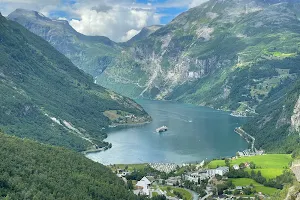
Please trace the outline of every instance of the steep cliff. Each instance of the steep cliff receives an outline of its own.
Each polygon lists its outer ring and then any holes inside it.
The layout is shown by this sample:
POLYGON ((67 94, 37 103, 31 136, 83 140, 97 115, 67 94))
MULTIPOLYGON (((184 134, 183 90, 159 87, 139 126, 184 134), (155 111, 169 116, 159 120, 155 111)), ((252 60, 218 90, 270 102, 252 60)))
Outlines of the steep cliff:
POLYGON ((116 60, 115 65, 108 67, 97 79, 98 83, 126 95, 133 97, 139 97, 157 99, 174 100, 202 105, 212 106, 218 108, 234 110, 241 114, 247 113, 251 114, 255 113, 255 109, 270 93, 274 89, 282 86, 286 87, 296 79, 299 73, 298 67, 300 22, 298 16, 299 4, 288 2, 283 3, 249 0, 230 0, 226 1, 212 0, 178 16, 169 24, 157 30, 146 38, 136 42, 130 47, 123 50, 121 54, 116 60))
POLYGON ((80 151, 92 146, 101 148, 108 144, 102 140, 107 136, 103 130, 111 124, 127 122, 121 120, 122 115, 135 115, 142 121, 147 121, 149 117, 142 107, 130 99, 122 96, 93 83, 93 78, 86 74, 75 66, 62 54, 55 49, 47 42, 41 38, 30 32, 20 25, 6 19, 0 15, 0 127, 6 133, 25 138, 30 138, 45 143, 72 148, 80 151), (116 111, 120 113, 120 117, 112 118, 106 114, 116 111))

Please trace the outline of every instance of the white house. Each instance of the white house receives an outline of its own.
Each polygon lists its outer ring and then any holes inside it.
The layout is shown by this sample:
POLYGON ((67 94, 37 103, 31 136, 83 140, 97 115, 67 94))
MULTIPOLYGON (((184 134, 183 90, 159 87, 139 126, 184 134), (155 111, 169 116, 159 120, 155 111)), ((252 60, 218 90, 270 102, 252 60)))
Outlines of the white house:
POLYGON ((185 175, 186 180, 190 180, 189 181, 197 183, 200 178, 201 181, 209 178, 208 174, 206 173, 208 172, 204 173, 200 172, 196 172, 188 175, 185 175))
POLYGON ((140 194, 149 196, 150 194, 150 188, 151 182, 145 177, 144 177, 139 181, 137 182, 136 187, 136 188, 141 190, 140 193, 140 194))
POLYGON ((223 176, 228 172, 229 172, 229 167, 220 167, 216 169, 211 169, 207 170, 207 175, 210 177, 212 177, 216 175, 217 174, 223 176))
POLYGON ((218 174, 222 176, 224 176, 228 171, 229 173, 229 167, 220 167, 216 169, 216 174, 218 174))
POLYGON ((239 165, 237 165, 237 164, 233 166, 234 171, 235 170, 239 170, 239 168, 240 170, 239 165))

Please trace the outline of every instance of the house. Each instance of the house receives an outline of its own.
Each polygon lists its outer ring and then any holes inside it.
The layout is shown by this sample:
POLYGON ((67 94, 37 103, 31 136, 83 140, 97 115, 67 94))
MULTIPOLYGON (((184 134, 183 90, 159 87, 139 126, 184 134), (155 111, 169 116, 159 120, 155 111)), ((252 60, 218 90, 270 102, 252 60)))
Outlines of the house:
POLYGON ((236 186, 236 190, 242 190, 244 188, 241 186, 236 186))
POLYGON ((238 166, 237 164, 233 166, 234 171, 235 170, 239 170, 240 169, 239 164, 238 166))
POLYGON ((229 173, 229 167, 220 167, 216 169, 216 174, 218 174, 222 176, 224 176, 228 171, 229 173))
POLYGON ((211 169, 207 170, 207 173, 208 177, 213 177, 217 174, 223 176, 228 172, 229 172, 229 167, 220 167, 216 169, 211 169))
POLYGON ((207 171, 199 171, 197 172, 196 172, 185 175, 186 180, 188 180, 192 182, 198 183, 199 178, 200 180, 204 180, 209 178, 207 171))
POLYGON ((210 177, 210 178, 215 176, 216 174, 216 169, 210 169, 206 171, 208 172, 207 173, 208 177, 210 177))
POLYGON ((244 164, 246 168, 250 168, 250 163, 247 162, 245 163, 244 164))
POLYGON ((130 175, 130 172, 124 171, 122 172, 117 174, 118 177, 121 178, 127 176, 129 173, 130 175))
POLYGON ((180 184, 181 182, 181 177, 179 176, 175 176, 177 177, 169 177, 166 181, 166 185, 173 186, 177 185, 175 184, 180 184))
POLYGON ((145 177, 144 177, 139 181, 137 182, 136 187, 139 191, 140 189, 139 194, 144 195, 145 195, 149 196, 150 194, 150 188, 151 182, 145 177))
POLYGON ((155 178, 152 176, 146 176, 146 177, 150 182, 152 185, 155 181, 155 178))

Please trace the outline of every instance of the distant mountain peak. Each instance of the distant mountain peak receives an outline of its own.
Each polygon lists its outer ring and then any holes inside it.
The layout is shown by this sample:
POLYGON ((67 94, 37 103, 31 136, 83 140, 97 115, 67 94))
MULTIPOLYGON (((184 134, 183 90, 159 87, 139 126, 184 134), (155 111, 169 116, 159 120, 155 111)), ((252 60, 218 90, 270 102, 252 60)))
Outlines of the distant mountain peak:
POLYGON ((37 19, 50 21, 52 20, 46 17, 46 16, 41 13, 37 11, 29 10, 19 8, 17 9, 9 15, 10 17, 10 18, 22 16, 24 17, 24 16, 37 19))
POLYGON ((140 32, 127 42, 129 44, 133 43, 134 42, 138 41, 147 37, 156 31, 163 27, 163 25, 153 25, 145 27, 140 31, 140 32))
POLYGON ((78 32, 71 26, 67 20, 51 19, 36 11, 27 10, 23 9, 17 9, 9 15, 7 18, 13 21, 17 22, 25 27, 32 32, 40 36, 49 42, 58 50, 72 60, 75 65, 96 77, 98 75, 112 62, 112 55, 116 54, 119 50, 117 44, 106 37, 102 36, 86 36, 78 32), (99 54, 95 53, 96 51, 103 52, 99 54))

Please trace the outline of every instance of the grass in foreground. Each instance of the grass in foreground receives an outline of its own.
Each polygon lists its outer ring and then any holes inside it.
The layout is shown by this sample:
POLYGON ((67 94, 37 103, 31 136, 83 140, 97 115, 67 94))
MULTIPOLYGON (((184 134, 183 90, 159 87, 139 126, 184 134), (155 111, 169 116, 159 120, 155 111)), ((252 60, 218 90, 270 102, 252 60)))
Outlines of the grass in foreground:
POLYGON ((127 170, 130 171, 134 171, 134 169, 139 170, 143 169, 149 164, 118 164, 114 165, 109 165, 108 167, 112 169, 114 171, 116 171, 118 169, 125 169, 127 166, 127 170))
POLYGON ((280 191, 274 188, 264 186, 258 183, 252 179, 246 178, 238 178, 236 179, 229 179, 232 180, 234 185, 237 186, 250 186, 248 185, 252 184, 257 192, 262 192, 264 194, 269 195, 273 195, 275 192, 280 191))
POLYGON ((152 192, 152 196, 154 197, 158 196, 158 193, 156 192, 152 192))
MULTIPOLYGON (((282 174, 284 170, 285 169, 289 167, 289 163, 293 160, 290 154, 269 154, 267 155, 245 157, 239 158, 235 160, 231 160, 230 165, 233 166, 233 165, 248 162, 253 162, 257 165, 255 170, 256 171, 260 170, 263 176, 268 179, 273 178, 282 174)), ((208 168, 215 168, 218 166, 225 166, 225 161, 223 160, 213 160, 208 164, 208 168)), ((251 171, 250 169, 247 171, 251 171)))

